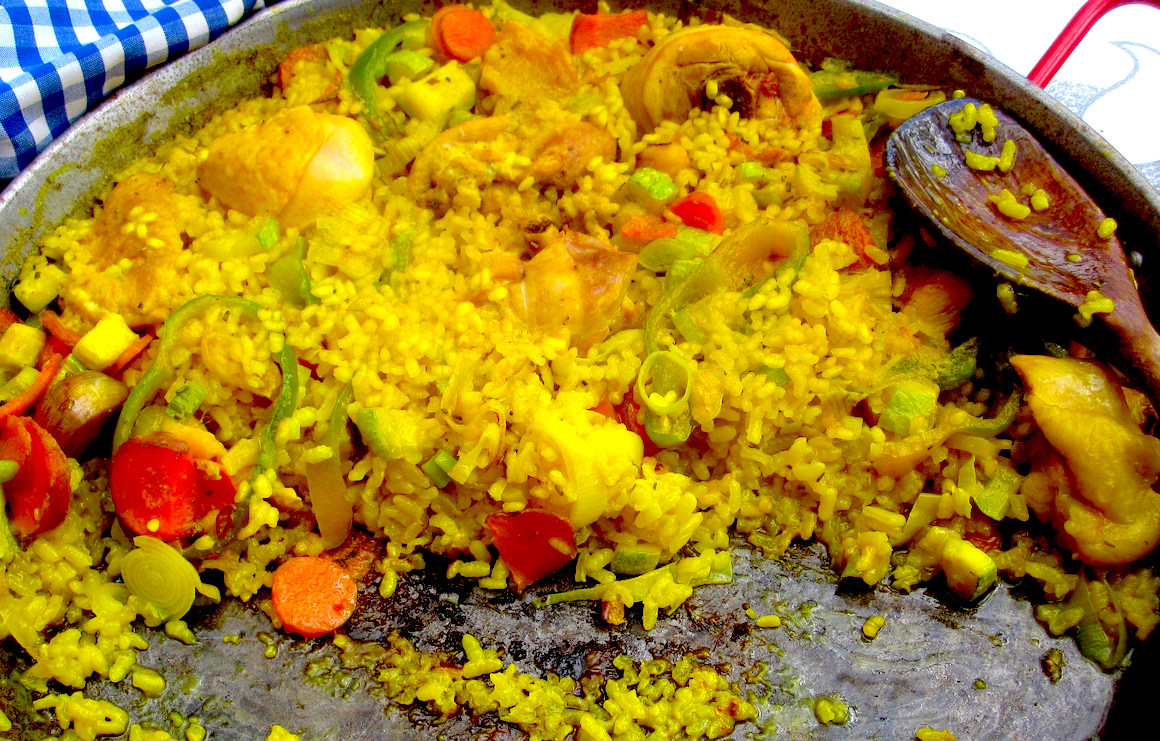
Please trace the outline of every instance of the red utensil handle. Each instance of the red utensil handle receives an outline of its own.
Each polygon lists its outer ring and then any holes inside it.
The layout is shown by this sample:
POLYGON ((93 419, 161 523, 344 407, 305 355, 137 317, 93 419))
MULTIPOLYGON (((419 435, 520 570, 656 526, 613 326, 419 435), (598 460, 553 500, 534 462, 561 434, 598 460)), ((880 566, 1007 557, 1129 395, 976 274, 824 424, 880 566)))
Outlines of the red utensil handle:
POLYGON ((1045 87, 1091 28, 1105 13, 1117 7, 1130 4, 1146 4, 1160 9, 1160 0, 1089 0, 1075 15, 1045 52, 1040 60, 1028 75, 1028 80, 1041 87, 1045 87))

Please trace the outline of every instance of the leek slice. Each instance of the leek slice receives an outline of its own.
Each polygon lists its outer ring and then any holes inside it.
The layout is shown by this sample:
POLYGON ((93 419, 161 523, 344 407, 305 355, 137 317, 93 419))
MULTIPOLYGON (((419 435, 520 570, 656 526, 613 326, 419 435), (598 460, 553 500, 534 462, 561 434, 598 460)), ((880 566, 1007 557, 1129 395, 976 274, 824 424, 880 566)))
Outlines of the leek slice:
POLYGON ((178 550, 153 536, 137 536, 133 541, 136 547, 123 558, 121 564, 122 577, 131 594, 151 604, 167 619, 182 618, 192 606, 197 593, 204 590, 198 572, 178 550))

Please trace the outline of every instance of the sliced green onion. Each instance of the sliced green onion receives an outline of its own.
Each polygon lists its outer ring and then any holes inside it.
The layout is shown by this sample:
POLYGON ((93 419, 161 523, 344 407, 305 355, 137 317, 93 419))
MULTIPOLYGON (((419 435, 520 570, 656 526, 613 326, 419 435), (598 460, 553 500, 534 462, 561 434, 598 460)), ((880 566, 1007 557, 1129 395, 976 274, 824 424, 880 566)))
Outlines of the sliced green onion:
POLYGON ((181 553, 164 542, 151 536, 138 536, 133 540, 136 547, 121 560, 122 577, 131 594, 151 604, 167 619, 182 618, 191 608, 200 584, 200 578, 196 570, 181 553))
POLYGON ((195 381, 187 381, 176 393, 166 407, 166 413, 172 418, 179 421, 184 420, 192 416, 203 402, 209 390, 207 386, 195 381))
POLYGON ((263 250, 267 250, 274 246, 280 239, 280 231, 277 221, 273 218, 269 218, 255 236, 263 250))
POLYGON ((687 408, 695 370, 695 364, 670 351, 655 351, 646 358, 640 369, 637 379, 637 388, 641 398, 653 413, 660 416, 667 416, 675 414, 687 408))
POLYGON ((456 464, 457 460, 453 455, 445 451, 440 450, 430 459, 421 466, 421 470, 429 476, 434 484, 439 488, 445 488, 451 481, 449 473, 456 464))

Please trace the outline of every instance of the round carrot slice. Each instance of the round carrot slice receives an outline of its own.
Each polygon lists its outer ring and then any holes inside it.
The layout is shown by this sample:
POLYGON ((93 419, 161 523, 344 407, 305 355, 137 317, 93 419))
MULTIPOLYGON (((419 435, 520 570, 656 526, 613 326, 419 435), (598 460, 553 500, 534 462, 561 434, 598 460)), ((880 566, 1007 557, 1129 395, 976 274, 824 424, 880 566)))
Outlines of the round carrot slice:
POLYGON ((357 585, 348 572, 332 561, 319 557, 304 556, 291 558, 278 567, 273 576, 272 593, 273 609, 286 631, 297 633, 308 639, 324 635, 340 628, 352 616, 357 598, 357 585))

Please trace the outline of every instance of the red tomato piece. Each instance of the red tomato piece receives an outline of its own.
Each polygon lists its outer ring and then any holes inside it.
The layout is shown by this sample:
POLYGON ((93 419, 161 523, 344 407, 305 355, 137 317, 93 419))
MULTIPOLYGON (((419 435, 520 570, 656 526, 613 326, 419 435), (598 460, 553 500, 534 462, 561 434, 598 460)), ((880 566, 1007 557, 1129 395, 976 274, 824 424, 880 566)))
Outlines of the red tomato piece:
POLYGON ((576 556, 575 533, 570 523, 561 517, 544 511, 529 510, 515 514, 497 513, 488 517, 486 523, 492 534, 496 548, 511 572, 518 591, 522 591, 530 584, 562 567, 576 556))
POLYGON ((201 520, 213 511, 226 512, 232 510, 235 488, 232 481, 225 473, 218 479, 211 479, 201 472, 187 445, 172 435, 160 431, 125 442, 113 455, 110 474, 110 487, 117 514, 126 527, 138 534, 149 535, 165 540, 193 537, 203 532, 201 520))
POLYGON ((632 393, 627 393, 620 405, 616 407, 616 419, 624 425, 630 431, 641 437, 644 447, 643 451, 645 456, 655 456, 660 449, 651 439, 647 433, 640 407, 632 393))
POLYGON ((597 405, 590 410, 598 413, 613 420, 619 421, 615 408, 610 401, 606 399, 602 399, 597 405))
POLYGON ((676 202, 669 209, 687 226, 722 235, 724 229, 723 214, 715 199, 709 194, 698 191, 694 191, 676 202))
POLYGON ((17 461, 19 470, 15 477, 3 486, 11 514, 11 524, 18 535, 28 537, 53 529, 61 523, 67 514, 72 492, 67 458, 53 437, 29 417, 8 417, 0 431, 0 458, 17 461))

